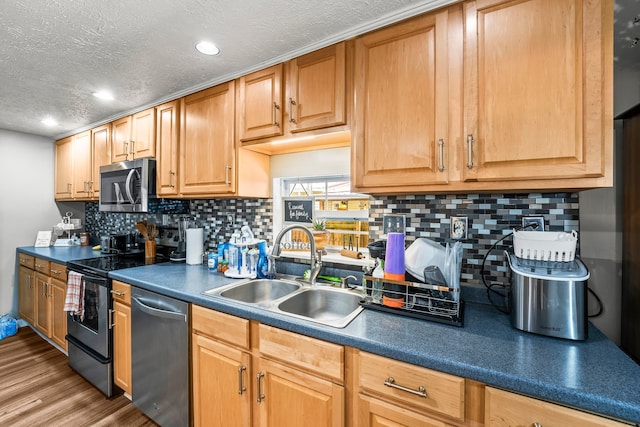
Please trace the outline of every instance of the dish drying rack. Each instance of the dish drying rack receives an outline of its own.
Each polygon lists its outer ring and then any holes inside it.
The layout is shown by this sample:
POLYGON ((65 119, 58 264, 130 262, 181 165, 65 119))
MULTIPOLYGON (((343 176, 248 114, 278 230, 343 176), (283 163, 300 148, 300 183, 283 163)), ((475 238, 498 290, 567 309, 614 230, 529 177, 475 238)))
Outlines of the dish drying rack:
POLYGON ((464 302, 460 297, 460 289, 428 283, 372 277, 364 275, 365 283, 363 287, 364 299, 360 303, 363 307, 379 311, 390 313, 462 327, 464 323, 464 302), (379 302, 374 300, 374 285, 376 281, 382 282, 382 289, 379 302), (397 307, 383 304, 383 296, 389 297, 396 301, 400 301, 397 307))

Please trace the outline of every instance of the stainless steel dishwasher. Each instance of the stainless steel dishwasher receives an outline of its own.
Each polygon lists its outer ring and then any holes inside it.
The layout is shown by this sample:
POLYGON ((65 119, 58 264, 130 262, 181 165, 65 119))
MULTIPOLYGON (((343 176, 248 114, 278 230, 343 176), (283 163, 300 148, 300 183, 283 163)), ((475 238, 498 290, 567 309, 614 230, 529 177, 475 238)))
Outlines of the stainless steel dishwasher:
POLYGON ((189 388, 189 352, 188 303, 138 288, 132 287, 131 303, 132 365, 132 401, 134 405, 163 427, 178 426, 188 426, 190 421, 189 388))

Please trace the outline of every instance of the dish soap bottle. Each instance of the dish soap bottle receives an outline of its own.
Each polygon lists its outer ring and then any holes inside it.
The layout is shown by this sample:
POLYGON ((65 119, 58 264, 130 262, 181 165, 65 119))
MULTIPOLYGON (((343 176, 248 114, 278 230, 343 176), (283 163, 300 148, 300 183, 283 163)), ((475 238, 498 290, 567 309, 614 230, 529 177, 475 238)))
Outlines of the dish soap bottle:
POLYGON ((382 290, 383 286, 384 270, 383 261, 378 258, 376 260, 376 267, 372 273, 372 277, 374 278, 372 285, 372 293, 371 295, 373 303, 380 304, 382 301, 382 290))
POLYGON ((258 252, 259 250, 258 256, 257 269, 256 273, 258 278, 262 278, 263 279, 268 277, 269 271, 269 265, 267 257, 267 246, 266 241, 260 241, 258 244, 258 252))

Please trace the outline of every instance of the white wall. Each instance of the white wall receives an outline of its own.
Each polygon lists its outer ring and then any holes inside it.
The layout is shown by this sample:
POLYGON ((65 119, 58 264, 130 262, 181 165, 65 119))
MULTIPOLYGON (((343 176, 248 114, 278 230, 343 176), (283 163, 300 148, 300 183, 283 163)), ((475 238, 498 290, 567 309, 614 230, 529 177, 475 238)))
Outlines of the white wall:
POLYGON ((15 274, 16 247, 33 245, 38 230, 50 230, 53 224, 59 221, 60 215, 55 203, 53 194, 54 168, 54 145, 51 139, 33 135, 8 131, 0 129, 0 158, 3 162, 0 170, 0 314, 11 313, 17 317, 17 278, 15 274))

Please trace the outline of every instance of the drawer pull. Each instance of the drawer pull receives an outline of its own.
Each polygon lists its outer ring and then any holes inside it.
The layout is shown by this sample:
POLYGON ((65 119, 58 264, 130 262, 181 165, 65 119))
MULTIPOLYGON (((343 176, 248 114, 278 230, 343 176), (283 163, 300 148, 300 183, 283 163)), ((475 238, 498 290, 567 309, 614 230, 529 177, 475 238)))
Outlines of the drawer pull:
POLYGON ((110 292, 115 295, 121 297, 122 297, 126 294, 125 293, 118 290, 116 290, 112 289, 110 292))
POLYGON ((399 385, 395 383, 395 379, 392 377, 388 377, 384 384, 386 386, 394 388, 426 398, 428 397, 424 386, 419 386, 417 390, 414 390, 410 388, 399 385))
POLYGON ((537 422, 534 422, 532 425, 532 427, 542 427, 542 424, 537 422))
POLYGON ((61 271, 56 269, 52 269, 51 272, 52 273, 57 275, 61 274, 61 271))

